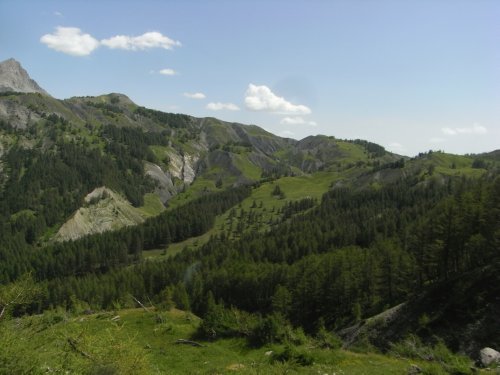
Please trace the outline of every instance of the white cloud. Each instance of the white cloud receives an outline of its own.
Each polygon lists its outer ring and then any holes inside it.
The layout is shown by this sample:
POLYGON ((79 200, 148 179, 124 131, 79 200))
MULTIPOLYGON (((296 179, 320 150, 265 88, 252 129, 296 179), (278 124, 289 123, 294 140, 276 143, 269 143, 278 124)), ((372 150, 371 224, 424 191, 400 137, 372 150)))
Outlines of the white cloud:
POLYGON ((86 56, 93 52, 99 45, 99 41, 97 40, 89 34, 84 34, 79 28, 71 27, 62 27, 58 26, 53 34, 45 34, 39 40, 50 48, 60 52, 75 56, 86 56))
POLYGON ((200 92, 192 93, 188 93, 186 92, 182 95, 188 98, 195 99, 205 99, 206 97, 206 95, 200 92))
POLYGON ((144 50, 154 48, 172 49, 174 47, 181 46, 181 43, 161 34, 161 33, 155 31, 153 32, 148 32, 136 37, 122 35, 118 35, 101 41, 102 44, 112 49, 120 49, 136 51, 137 50, 144 50))
POLYGON ((178 73, 174 70, 169 68, 166 68, 159 71, 159 73, 163 75, 172 76, 177 74, 178 73))
MULTIPOLYGON (((58 26, 53 34, 46 34, 41 37, 40 41, 48 46, 48 47, 67 54, 75 56, 84 56, 88 55, 101 45, 105 46, 112 49, 121 49, 134 51, 155 48, 171 49, 174 47, 182 46, 180 42, 171 39, 158 32, 148 32, 138 36, 134 37, 123 35, 117 35, 110 38, 99 41, 90 34, 84 34, 79 28, 73 27, 64 27, 58 26)), ((57 16, 64 16, 59 12, 53 12, 57 16)))
POLYGON ((318 124, 314 121, 308 121, 299 116, 295 116, 297 117, 287 117, 283 118, 280 122, 280 124, 285 125, 306 125, 315 127, 318 124))
POLYGON ((57 11, 53 12, 54 15, 59 17, 63 17, 63 14, 61 13, 62 12, 57 11))
POLYGON ((245 104, 248 109, 256 111, 265 111, 283 114, 300 115, 306 115, 311 113, 311 109, 303 105, 295 105, 276 95, 265 85, 258 86, 250 83, 245 95, 245 104))
POLYGON ((232 103, 231 103, 212 102, 207 104, 206 108, 210 110, 217 111, 221 110, 238 111, 240 108, 234 104, 232 103))
POLYGON ((450 135, 469 134, 473 134, 480 135, 485 134, 488 132, 487 128, 476 123, 471 127, 463 128, 454 128, 446 127, 441 129, 443 133, 443 134, 450 135))

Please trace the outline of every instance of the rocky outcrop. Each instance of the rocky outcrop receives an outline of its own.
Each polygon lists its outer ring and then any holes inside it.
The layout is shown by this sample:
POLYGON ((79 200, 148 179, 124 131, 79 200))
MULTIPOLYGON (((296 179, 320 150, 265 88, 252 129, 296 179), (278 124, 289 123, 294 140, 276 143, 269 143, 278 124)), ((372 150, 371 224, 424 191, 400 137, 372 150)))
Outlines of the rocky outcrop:
POLYGON ((171 174, 167 171, 168 172, 163 171, 161 167, 153 163, 147 162, 145 164, 145 174, 151 178, 155 181, 157 185, 155 189, 155 193, 159 196, 162 203, 164 204, 171 198, 177 194, 177 191, 173 183, 171 174))
POLYGON ((196 155, 191 155, 187 154, 181 155, 179 153, 171 152, 168 155, 170 159, 169 172, 175 177, 187 184, 191 184, 194 180, 196 176, 196 165, 200 158, 196 155))
POLYGON ((37 113, 22 105, 14 101, 6 100, 2 100, 0 103, 0 118, 6 119, 9 123, 9 124, 18 129, 26 129, 30 123, 34 123, 38 122, 41 118, 37 113))
POLYGON ((0 92, 7 92, 38 93, 50 96, 47 92, 40 87, 28 74, 25 69, 23 69, 19 62, 11 58, 0 63, 0 92))
POLYGON ((183 158, 183 162, 182 177, 184 182, 188 184, 191 184, 194 180, 196 176, 195 170, 195 166, 197 162, 199 159, 197 156, 193 155, 184 155, 183 158))
POLYGON ((76 211, 72 218, 61 226, 54 239, 58 241, 74 240, 89 234, 101 233, 107 231, 127 226, 135 225, 144 221, 143 217, 127 200, 111 190, 105 187, 98 187, 86 196, 84 200, 85 205, 76 211))

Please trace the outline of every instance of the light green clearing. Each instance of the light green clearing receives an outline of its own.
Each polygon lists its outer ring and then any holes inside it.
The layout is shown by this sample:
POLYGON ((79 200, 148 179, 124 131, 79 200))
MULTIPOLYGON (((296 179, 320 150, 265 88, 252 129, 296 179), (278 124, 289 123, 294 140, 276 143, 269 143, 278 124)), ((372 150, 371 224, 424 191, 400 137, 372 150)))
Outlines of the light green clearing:
POLYGON ((156 216, 166 209, 165 208, 158 195, 154 193, 146 193, 144 196, 144 205, 137 209, 145 216, 147 217, 156 216))
MULTIPOLYGON (((308 197, 320 200, 322 196, 329 188, 332 182, 336 181, 339 177, 338 173, 326 172, 320 172, 312 175, 307 175, 296 177, 284 177, 271 182, 264 183, 253 190, 251 196, 242 201, 234 210, 230 209, 217 217, 213 228, 201 236, 190 238, 184 241, 171 244, 165 249, 150 250, 142 252, 145 258, 157 257, 161 258, 174 256, 185 249, 197 249, 207 242, 212 235, 216 235, 225 230, 231 237, 236 238, 242 234, 251 231, 263 232, 268 231, 272 222, 282 220, 277 211, 290 201, 297 201, 308 197), (245 222, 244 232, 238 233, 238 228, 240 220, 248 220, 242 216, 242 211, 246 213, 252 212, 257 219, 252 223, 245 222), (285 199, 279 199, 271 194, 277 184, 285 195, 285 199)), ((181 203, 176 201, 177 206, 181 203)))

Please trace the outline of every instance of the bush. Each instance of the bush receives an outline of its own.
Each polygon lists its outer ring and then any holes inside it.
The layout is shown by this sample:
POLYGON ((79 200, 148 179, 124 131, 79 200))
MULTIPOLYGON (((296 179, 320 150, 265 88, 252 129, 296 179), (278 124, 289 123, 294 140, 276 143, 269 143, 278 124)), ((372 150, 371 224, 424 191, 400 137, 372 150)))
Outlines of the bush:
MULTIPOLYGON (((395 344, 391 344, 391 353, 398 357, 420 359, 437 363, 446 373, 458 375, 466 375, 471 373, 471 367, 472 363, 470 359, 466 357, 452 353, 441 340, 438 340, 434 346, 427 346, 423 344, 419 337, 411 335, 404 340, 395 344)), ((437 372, 435 365, 430 373, 435 373, 437 372)))
POLYGON ((211 339, 235 337, 249 337, 256 323, 256 318, 251 315, 251 314, 240 311, 234 308, 228 309, 219 304, 214 304, 209 307, 203 321, 199 327, 197 332, 197 336, 207 339, 211 339))
POLYGON ((282 316, 278 314, 273 314, 260 319, 252 331, 250 339, 251 343, 255 345, 260 346, 264 345, 268 343, 276 343, 283 342, 286 336, 285 331, 285 326, 287 324, 282 316))
POLYGON ((41 330, 45 329, 55 324, 68 320, 68 313, 62 308, 56 308, 56 309, 45 311, 42 316, 41 314, 40 322, 41 330))
POLYGON ((296 363, 302 366, 311 366, 314 362, 314 358, 310 353, 290 345, 286 345, 282 351, 278 352, 272 354, 271 359, 274 362, 291 362, 296 363))
POLYGON ((288 343, 296 345, 300 345, 307 342, 307 338, 301 327, 294 329, 291 325, 281 314, 273 313, 273 314, 260 318, 253 328, 249 340, 252 345, 259 346, 276 343, 288 343))
POLYGON ((338 349, 342 347, 343 343, 341 339, 337 335, 332 332, 330 332, 324 327, 320 327, 315 337, 317 345, 321 348, 326 349, 338 349))

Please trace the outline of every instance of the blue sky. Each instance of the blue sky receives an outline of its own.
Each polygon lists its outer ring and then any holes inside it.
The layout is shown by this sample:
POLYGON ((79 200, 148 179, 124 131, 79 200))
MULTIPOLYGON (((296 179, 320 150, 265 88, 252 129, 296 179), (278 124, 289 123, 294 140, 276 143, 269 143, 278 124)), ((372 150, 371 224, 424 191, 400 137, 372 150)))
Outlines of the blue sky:
POLYGON ((117 92, 126 94, 137 103, 150 108, 258 125, 278 135, 299 139, 312 134, 324 134, 342 138, 361 138, 376 142, 395 152, 411 155, 431 149, 457 153, 476 153, 500 148, 500 1, 419 0, 411 1, 194 1, 47 1, 1 0, 0 5, 0 61, 12 57, 19 60, 37 82, 56 98, 117 92))

